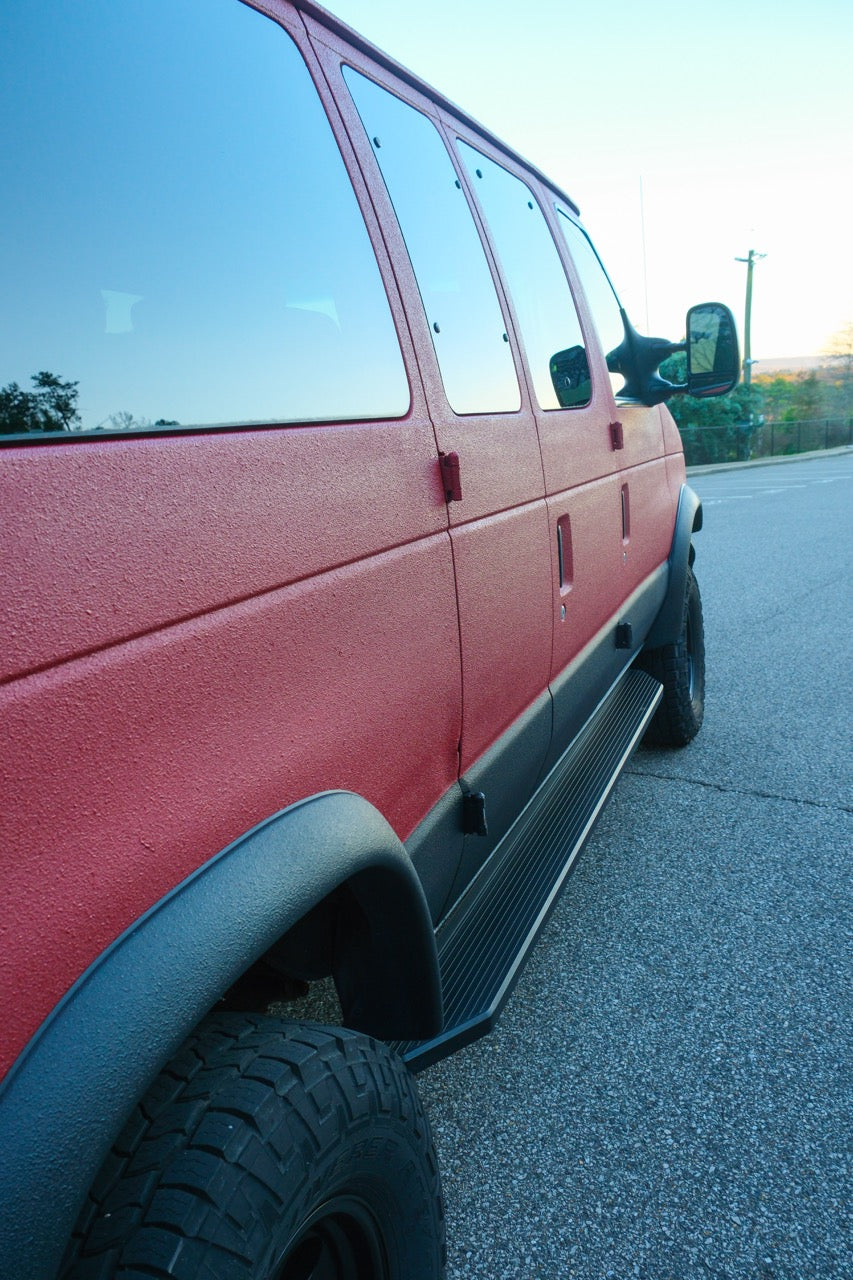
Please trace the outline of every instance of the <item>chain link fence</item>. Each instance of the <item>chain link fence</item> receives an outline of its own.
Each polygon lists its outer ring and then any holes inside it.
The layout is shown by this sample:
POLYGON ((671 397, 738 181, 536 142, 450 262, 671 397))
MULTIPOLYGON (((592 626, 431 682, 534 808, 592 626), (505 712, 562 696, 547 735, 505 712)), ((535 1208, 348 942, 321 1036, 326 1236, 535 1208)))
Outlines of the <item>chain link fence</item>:
POLYGON ((853 444, 853 417, 840 418, 827 418, 790 422, 751 424, 728 424, 717 426, 680 426, 687 465, 702 465, 711 463, 745 461, 756 458, 795 454, 833 448, 853 444))

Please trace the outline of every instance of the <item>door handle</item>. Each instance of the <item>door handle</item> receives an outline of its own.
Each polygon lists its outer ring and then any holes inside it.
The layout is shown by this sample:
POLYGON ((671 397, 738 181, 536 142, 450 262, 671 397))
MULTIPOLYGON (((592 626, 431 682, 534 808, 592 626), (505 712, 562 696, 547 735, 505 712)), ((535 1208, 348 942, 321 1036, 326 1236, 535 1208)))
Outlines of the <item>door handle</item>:
POLYGON ((571 524, 570 516, 565 514, 558 519, 556 529, 557 541, 559 586, 561 594, 567 594, 572 588, 574 575, 571 524))

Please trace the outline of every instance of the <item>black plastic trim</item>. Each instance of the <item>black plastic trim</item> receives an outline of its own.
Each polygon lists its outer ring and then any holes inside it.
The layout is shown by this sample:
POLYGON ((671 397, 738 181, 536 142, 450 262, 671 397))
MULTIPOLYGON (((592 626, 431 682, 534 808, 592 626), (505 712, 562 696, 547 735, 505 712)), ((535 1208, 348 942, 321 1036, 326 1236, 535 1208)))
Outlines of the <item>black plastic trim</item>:
POLYGON ((387 1037, 413 1034, 402 1026, 420 1024, 419 1034, 435 1034, 442 1024, 441 997, 435 940, 426 900, 407 852, 385 819, 365 799, 347 792, 329 792, 304 800, 272 817, 227 847, 142 916, 80 977, 27 1046, 0 1087, 0 1274, 6 1280, 53 1280, 82 1200, 128 1113, 189 1032, 239 976, 317 903, 345 881, 368 923, 369 954, 362 962, 375 981, 363 1004, 364 1029, 387 1037))
POLYGON ((550 770, 593 713, 601 698, 633 659, 660 609, 666 593, 669 574, 668 563, 664 563, 647 578, 624 603, 617 614, 610 618, 578 655, 551 684, 554 707, 554 729, 552 743, 545 766, 545 771, 550 770), (619 624, 631 625, 634 645, 633 650, 616 648, 616 629, 619 624))
POLYGON ((645 648, 650 649, 677 642, 681 629, 688 568, 692 562, 691 551, 692 533, 701 530, 703 520, 702 507, 699 497, 689 485, 683 484, 680 492, 671 550, 668 558, 669 576, 666 598, 645 640, 645 648))
POLYGON ((427 898, 434 922, 438 921, 446 908, 461 860, 464 837, 461 818, 464 801, 464 792, 457 779, 405 841, 407 851, 415 867, 427 898))
MULTIPOLYGON (((465 771, 460 780, 463 790, 470 794, 484 794, 488 817, 488 835, 467 834, 457 876, 448 901, 452 903, 465 888, 535 791, 552 736, 553 709, 550 692, 547 688, 509 727, 487 751, 465 771)), ((461 828, 462 811, 460 807, 459 816, 461 828)))

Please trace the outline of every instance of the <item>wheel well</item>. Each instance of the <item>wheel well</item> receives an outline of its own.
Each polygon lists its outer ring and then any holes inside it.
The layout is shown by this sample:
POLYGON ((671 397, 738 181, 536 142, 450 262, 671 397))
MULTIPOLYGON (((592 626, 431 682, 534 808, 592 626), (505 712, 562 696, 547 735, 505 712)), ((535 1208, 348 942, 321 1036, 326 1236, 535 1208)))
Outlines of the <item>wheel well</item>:
POLYGON ((256 963, 283 947, 291 964, 301 934, 308 933, 307 959, 316 965, 324 961, 323 939, 333 921, 332 968, 349 1025, 386 1039, 425 1039, 441 1030, 441 991, 435 940, 426 898, 408 854, 388 823, 364 798, 346 792, 328 792, 305 799, 256 826, 208 862, 141 917, 88 968, 38 1031, 0 1086, 0 1148, 5 1154, 0 1180, 0 1236, 6 1249, 6 1275, 54 1275, 83 1197, 130 1110, 193 1027, 247 973, 256 981, 256 963))
MULTIPOLYGON (((341 1000, 340 1023, 354 1030, 365 1030, 355 1024, 357 1020, 342 998, 341 987, 346 989, 345 970, 352 962, 353 940, 360 938, 364 941, 368 933, 366 917, 351 889, 346 882, 330 892, 293 925, 260 957, 252 963, 224 994, 216 1008, 228 1011, 251 1013, 267 1013, 271 1007, 303 998, 312 985, 332 977, 341 1000)), ((368 979, 380 990, 382 975, 377 973, 368 979)))

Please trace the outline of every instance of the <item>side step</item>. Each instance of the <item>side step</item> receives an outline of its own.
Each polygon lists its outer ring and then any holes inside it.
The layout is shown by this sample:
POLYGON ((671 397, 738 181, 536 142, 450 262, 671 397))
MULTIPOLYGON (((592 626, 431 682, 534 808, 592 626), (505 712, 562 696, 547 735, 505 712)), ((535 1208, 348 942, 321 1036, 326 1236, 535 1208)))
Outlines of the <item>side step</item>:
POLYGON ((641 737, 662 695, 662 685, 644 672, 630 668, 609 693, 487 861, 475 880, 439 927, 437 937, 445 1010, 445 1029, 434 1039, 394 1046, 412 1070, 420 1070, 491 1030, 519 975, 528 954, 622 770, 641 737))

